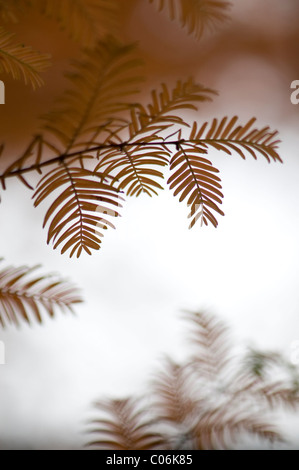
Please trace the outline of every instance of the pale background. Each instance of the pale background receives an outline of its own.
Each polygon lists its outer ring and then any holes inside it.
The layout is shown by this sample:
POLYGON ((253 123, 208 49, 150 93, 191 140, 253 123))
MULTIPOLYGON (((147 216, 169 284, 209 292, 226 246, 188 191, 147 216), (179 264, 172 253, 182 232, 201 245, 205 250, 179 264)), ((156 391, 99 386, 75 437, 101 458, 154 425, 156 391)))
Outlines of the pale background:
MULTIPOLYGON (((268 124, 273 129, 279 128, 281 140, 280 152, 285 164, 269 164, 261 157, 257 162, 249 158, 245 163, 236 155, 231 157, 215 152, 210 155, 222 173, 225 217, 220 219, 218 229, 197 227, 188 231, 187 209, 174 198, 168 190, 155 199, 142 198, 128 201, 117 224, 117 229, 106 234, 101 252, 77 261, 63 257, 46 245, 46 232, 41 229, 45 207, 33 209, 30 192, 11 180, 0 207, 1 228, 0 233, 1 254, 7 264, 43 264, 43 272, 58 272, 81 287, 86 302, 77 308, 77 316, 58 314, 54 321, 46 319, 43 325, 24 326, 18 330, 13 327, 0 332, 0 339, 6 344, 6 366, 0 366, 0 445, 4 448, 76 448, 84 443, 85 422, 91 415, 91 405, 94 400, 103 397, 121 397, 144 390, 165 352, 178 360, 189 352, 185 339, 186 325, 182 319, 181 309, 206 309, 228 322, 232 329, 234 339, 242 344, 281 351, 290 358, 292 341, 299 340, 299 247, 298 177, 299 173, 299 108, 290 103, 290 83, 299 77, 298 62, 293 67, 283 66, 283 59, 269 60, 251 51, 240 56, 232 50, 230 59, 222 65, 209 60, 196 70, 196 60, 187 59, 198 81, 219 90, 220 96, 212 105, 206 104, 201 111, 201 119, 238 114, 243 121, 255 115, 260 125, 268 124)), ((294 20, 294 1, 236 1, 233 11, 233 22, 224 28, 248 27, 258 44, 270 15, 277 31, 290 31, 294 20)), ((166 36, 162 32, 163 18, 150 12, 150 7, 141 7, 138 1, 131 19, 139 17, 135 33, 128 27, 127 36, 143 33, 141 46, 148 55, 146 36, 153 47, 173 36, 172 27, 166 36)), ((291 440, 287 447, 299 447, 299 414, 284 419, 284 427, 291 440)), ((179 60, 187 61, 186 52, 176 50, 170 75, 185 76, 179 60)), ((158 61, 153 80, 159 82, 166 77, 162 64, 161 80, 157 79, 158 61)), ((0 111, 3 121, 6 110, 3 106, 0 111)), ((165 54, 172 50, 168 44, 165 54)))

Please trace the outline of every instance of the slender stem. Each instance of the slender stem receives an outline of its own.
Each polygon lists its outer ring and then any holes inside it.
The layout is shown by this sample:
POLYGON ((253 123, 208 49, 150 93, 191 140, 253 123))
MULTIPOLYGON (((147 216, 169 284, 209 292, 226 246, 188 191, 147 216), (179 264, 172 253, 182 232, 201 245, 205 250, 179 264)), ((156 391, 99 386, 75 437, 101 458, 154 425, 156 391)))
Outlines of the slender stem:
MULTIPOLYGON (((56 163, 62 163, 71 158, 78 157, 90 152, 95 152, 108 149, 119 149, 120 152, 123 152, 125 148, 137 146, 140 147, 148 147, 161 145, 170 146, 168 145, 174 146, 178 149, 180 149, 182 144, 194 143, 201 144, 208 144, 215 141, 212 139, 180 139, 178 140, 164 141, 136 142, 127 142, 115 143, 111 142, 106 144, 102 144, 86 149, 76 151, 59 155, 55 157, 45 161, 34 164, 28 167, 18 169, 0 174, 0 181, 3 181, 8 178, 17 177, 30 172, 38 170, 56 163)), ((245 142, 249 144, 254 147, 259 151, 259 147, 264 148, 260 144, 245 142)), ((234 145, 244 144, 244 142, 233 140, 234 145)), ((225 143, 230 141, 223 141, 220 139, 216 141, 220 143, 225 143)))
POLYGON ((0 179, 4 179, 14 177, 28 173, 33 171, 38 170, 56 163, 63 163, 65 160, 83 155, 90 152, 94 152, 107 149, 111 149, 115 148, 120 150, 118 151, 123 151, 127 147, 131 147, 136 146, 143 147, 157 145, 174 145, 177 147, 180 143, 187 142, 192 142, 185 140, 177 140, 175 141, 171 141, 163 142, 165 141, 147 142, 130 142, 114 143, 102 144, 92 147, 87 150, 85 149, 63 154, 45 161, 32 165, 28 167, 22 168, 5 173, 0 175, 0 179))

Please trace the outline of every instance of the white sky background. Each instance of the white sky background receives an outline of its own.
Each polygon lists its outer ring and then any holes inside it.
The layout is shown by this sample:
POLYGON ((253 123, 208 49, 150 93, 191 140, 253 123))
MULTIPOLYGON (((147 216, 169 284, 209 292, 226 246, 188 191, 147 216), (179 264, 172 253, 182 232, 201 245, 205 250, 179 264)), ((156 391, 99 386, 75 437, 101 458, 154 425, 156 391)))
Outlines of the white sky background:
MULTIPOLYGON (((218 229, 197 227, 188 231, 187 209, 167 190, 155 199, 143 198, 128 201, 117 224, 117 231, 107 231, 101 252, 72 261, 46 245, 46 232, 41 229, 45 207, 33 209, 28 190, 11 181, 0 205, 1 230, 0 235, 1 254, 7 264, 43 264, 43 272, 58 272, 81 287, 86 303, 77 307, 77 317, 57 315, 55 320, 46 320, 42 326, 23 327, 19 330, 12 328, 0 333, 0 339, 6 343, 6 366, 0 366, 0 440, 29 447, 59 445, 79 445, 85 440, 82 431, 93 400, 106 396, 120 397, 143 390, 165 352, 178 360, 189 352, 185 341, 187 326, 180 318, 182 309, 208 309, 229 323, 236 341, 266 349, 277 349, 289 354, 292 341, 299 340, 299 247, 298 177, 299 171, 299 121, 289 100, 290 90, 286 90, 285 101, 276 101, 277 76, 262 63, 250 69, 240 62, 229 66, 216 87, 221 95, 213 105, 204 105, 203 119, 218 116, 240 114, 242 121, 256 115, 261 126, 266 123, 279 130, 282 141, 280 152, 285 164, 268 164, 261 156, 257 162, 250 158, 245 162, 236 155, 231 157, 215 152, 211 154, 213 162, 220 169, 223 183, 225 218, 219 218, 218 229), (281 108, 289 111, 290 118, 281 121, 281 108)), ((299 413, 293 425, 299 431, 299 413)), ((292 444, 299 446, 297 431, 292 444)))

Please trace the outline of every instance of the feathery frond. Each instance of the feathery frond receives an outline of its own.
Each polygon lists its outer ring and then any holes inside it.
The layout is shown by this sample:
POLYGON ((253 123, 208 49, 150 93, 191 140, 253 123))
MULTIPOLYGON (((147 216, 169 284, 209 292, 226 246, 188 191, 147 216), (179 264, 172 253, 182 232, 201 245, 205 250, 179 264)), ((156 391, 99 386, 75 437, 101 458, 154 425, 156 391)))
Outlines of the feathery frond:
MULTIPOLYGON (((83 169, 83 160, 94 159, 96 151, 99 161, 93 172, 89 172, 88 176, 98 175, 101 179, 108 178, 110 191, 125 191, 129 196, 138 195, 144 192, 151 196, 163 187, 155 180, 163 178, 163 173, 156 167, 165 167, 169 161, 172 174, 168 180, 169 188, 174 190, 174 196, 180 195, 180 202, 186 200, 191 209, 189 217, 191 218, 190 229, 199 219, 206 225, 210 222, 216 227, 218 223, 212 211, 224 216, 219 206, 222 202, 221 182, 218 169, 214 167, 211 161, 204 157, 210 148, 218 150, 230 155, 235 152, 245 159, 246 153, 256 158, 259 153, 269 161, 281 161, 276 149, 279 142, 275 137, 278 132, 270 132, 268 127, 260 129, 251 129, 255 119, 251 119, 244 126, 236 124, 238 117, 229 120, 225 117, 219 122, 215 118, 210 128, 206 122, 198 130, 195 122, 188 139, 181 139, 180 129, 177 140, 171 141, 163 137, 164 130, 178 123, 188 125, 178 116, 172 114, 172 108, 192 108, 196 105, 190 103, 192 93, 199 102, 209 98, 206 89, 195 86, 194 92, 187 93, 185 103, 183 97, 187 88, 179 82, 175 92, 170 95, 165 86, 158 100, 155 91, 152 95, 153 102, 146 107, 140 105, 131 108, 131 119, 129 123, 122 119, 122 124, 110 123, 94 127, 87 117, 92 111, 89 106, 77 126, 72 120, 69 124, 68 133, 59 131, 56 123, 47 127, 65 143, 65 152, 60 153, 55 145, 39 136, 34 138, 21 158, 11 165, 1 176, 2 185, 9 176, 18 176, 26 186, 31 187, 22 174, 35 170, 39 171, 50 163, 63 164, 62 170, 69 179, 70 187, 74 187, 66 159, 73 158, 73 162, 80 163, 83 169), (55 153, 54 159, 41 162, 45 147, 55 153), (91 141, 84 138, 85 133, 89 134, 95 129, 95 139, 91 141), (100 143, 96 142, 97 138, 104 133, 109 135, 100 143), (23 167, 34 156, 33 166, 23 167), (125 131, 129 132, 129 140, 122 140, 125 131), (177 150, 171 158, 171 151, 174 144, 177 150), (180 94, 176 90, 185 90, 180 94)), ((45 193, 48 197, 56 187, 49 185, 45 193)), ((111 105, 123 110, 121 103, 111 105)), ((59 117, 61 121, 67 118, 67 113, 59 117)), ((59 198, 59 204, 62 211, 63 199, 59 198)), ((51 176, 49 180, 51 184, 56 181, 51 176)))
POLYGON ((148 0, 152 3, 157 3, 160 11, 166 9, 172 21, 173 20, 178 20, 183 28, 184 26, 189 34, 194 34, 197 39, 201 38, 205 30, 213 29, 228 19, 227 12, 231 5, 229 2, 222 0, 173 0, 148 0))
POLYGON ((37 267, 32 268, 24 267, 8 267, 0 270, 0 324, 3 328, 8 324, 12 324, 19 325, 20 320, 29 323, 34 319, 41 323, 42 321, 42 312, 46 312, 51 317, 53 317, 57 308, 63 311, 73 311, 73 306, 82 301, 75 288, 63 281, 49 275, 43 275, 36 277, 31 276, 37 267))
POLYGON ((12 39, 14 35, 4 30, 4 28, 0 27, 0 72, 5 72, 11 74, 13 78, 18 80, 23 79, 26 84, 30 83, 34 89, 35 89, 43 85, 43 80, 39 74, 44 71, 50 66, 49 55, 34 51, 31 47, 16 43, 12 39))
POLYGON ((91 256, 91 250, 99 250, 103 233, 109 226, 115 228, 108 218, 119 216, 118 209, 122 200, 116 189, 102 180, 100 175, 83 168, 70 167, 63 163, 59 167, 54 169, 42 178, 38 185, 33 197, 35 201, 33 205, 37 206, 59 189, 59 193, 45 215, 44 228, 49 221, 48 238, 47 243, 53 242, 55 248, 62 244, 61 254, 71 249, 70 258, 75 254, 78 258, 83 250, 91 256))
POLYGON ((230 349, 228 339, 228 328, 214 316, 204 312, 186 312, 185 317, 190 323, 191 327, 189 337, 190 342, 194 345, 194 352, 190 362, 192 364, 196 367, 197 374, 207 379, 214 380, 219 379, 222 373, 224 373, 229 362, 230 356, 229 357, 230 349))
POLYGON ((93 48, 96 44, 98 40, 109 34, 113 34, 116 29, 118 5, 116 1, 106 0, 8 0, 0 0, 0 16, 4 22, 17 22, 23 13, 31 9, 39 12, 44 15, 57 21, 61 28, 65 30, 70 37, 81 44, 83 48, 93 48))
POLYGON ((165 83, 162 83, 160 93, 152 89, 151 96, 151 101, 146 107, 139 103, 131 109, 131 118, 128 126, 129 138, 128 142, 133 142, 142 140, 142 136, 150 133, 155 139, 164 131, 174 125, 185 126, 190 127, 188 123, 177 113, 183 113, 188 110, 198 111, 198 103, 212 101, 212 95, 217 95, 216 91, 194 82, 192 77, 185 81, 178 80, 176 84, 171 91, 170 91, 165 83))
POLYGON ((136 75, 140 62, 133 55, 133 46, 123 46, 119 44, 112 38, 108 38, 106 41, 99 43, 95 49, 85 51, 83 59, 76 63, 74 72, 67 75, 73 86, 59 101, 59 105, 44 118, 45 123, 44 128, 63 145, 63 151, 57 149, 57 153, 66 153, 83 148, 87 148, 100 142, 96 139, 99 133, 103 132, 106 127, 116 120, 119 112, 130 108, 130 102, 128 102, 127 97, 136 93, 140 77, 136 75))
MULTIPOLYGON (((130 149, 123 146, 121 154, 119 150, 109 151, 108 156, 104 157, 101 162, 96 168, 102 167, 104 163, 109 164, 104 173, 111 176, 113 170, 117 170, 116 174, 113 178, 113 182, 119 182, 118 187, 119 190, 126 190, 127 196, 139 196, 142 192, 152 197, 152 193, 158 195, 157 190, 164 189, 155 179, 163 179, 163 173, 154 168, 157 167, 165 167, 168 163, 168 153, 159 145, 148 146, 138 145, 136 143, 136 147, 130 149)), ((143 141, 149 144, 153 137, 145 137, 143 141)))
POLYGON ((165 448, 165 442, 162 436, 154 429, 152 421, 148 417, 139 400, 127 399, 121 400, 110 400, 96 403, 97 410, 108 417, 100 418, 92 421, 93 428, 90 432, 97 435, 97 439, 91 442, 86 446, 92 448, 110 450, 149 450, 165 448))
POLYGON ((259 154, 265 157, 270 164, 271 160, 276 161, 283 162, 277 152, 277 148, 280 140, 276 139, 278 131, 271 132, 268 126, 258 129, 252 127, 257 118, 252 118, 243 126, 238 123, 238 116, 235 116, 229 120, 225 116, 220 122, 214 118, 210 127, 207 121, 198 129, 197 123, 195 122, 191 131, 189 139, 197 143, 202 149, 207 151, 209 147, 219 150, 231 155, 231 151, 234 151, 244 159, 246 158, 246 153, 251 155, 255 160, 259 154))
POLYGON ((221 191, 222 187, 220 178, 216 175, 220 171, 213 166, 212 162, 201 156, 207 152, 194 144, 181 142, 178 146, 179 150, 175 153, 170 162, 170 169, 173 173, 168 180, 171 189, 174 189, 174 196, 180 195, 180 203, 187 198, 187 203, 191 210, 189 216, 192 219, 189 228, 192 228, 199 218, 206 226, 210 221, 216 228, 218 223, 211 210, 216 212, 221 215, 225 215, 218 205, 222 203, 223 195, 221 191))
POLYGON ((170 359, 168 357, 164 364, 164 368, 156 376, 154 383, 154 388, 156 399, 155 404, 155 408, 158 413, 159 419, 161 422, 174 423, 178 425, 188 425, 188 421, 193 418, 196 411, 196 403, 193 386, 187 370, 170 359))
POLYGON ((51 18, 56 19, 72 38, 80 43, 85 47, 93 47, 99 39, 108 34, 112 34, 115 28, 116 20, 117 2, 109 0, 45 0, 41 2, 40 0, 31 0, 31 4, 38 9, 44 14, 51 18))
MULTIPOLYGON (((138 128, 137 124, 132 122, 130 126, 130 138, 135 137, 137 133, 143 132, 146 127, 155 124, 159 126, 163 123, 168 127, 174 124, 182 126, 189 126, 189 124, 176 113, 188 110, 198 111, 197 103, 200 103, 212 100, 211 94, 217 95, 216 91, 194 82, 192 77, 185 81, 178 80, 174 88, 170 92, 166 84, 162 83, 160 93, 153 89, 151 95, 152 100, 146 107, 139 104, 136 108, 136 115, 140 120, 140 127, 138 128)), ((165 129, 164 127, 153 128, 159 132, 165 129)))
POLYGON ((0 17, 3 22, 9 22, 16 23, 18 19, 17 10, 17 1, 19 0, 10 0, 9 2, 6 0, 0 0, 0 17))
POLYGON ((163 83, 160 94, 154 89, 151 94, 152 101, 146 107, 140 104, 131 109, 130 120, 127 128, 128 134, 123 146, 121 138, 126 127, 123 125, 112 134, 115 140, 120 143, 121 153, 117 147, 98 152, 99 163, 95 169, 114 176, 114 180, 119 182, 119 189, 126 190, 129 196, 139 196, 142 192, 150 195, 157 194, 157 189, 164 189, 155 179, 164 177, 155 167, 163 167, 169 164, 170 153, 161 134, 174 125, 189 126, 186 122, 178 113, 188 110, 197 110, 196 104, 211 100, 211 95, 214 91, 194 82, 190 79, 185 82, 179 81, 170 93, 168 87, 163 83))
POLYGON ((174 170, 178 165, 179 167, 169 179, 170 189, 175 189, 174 196, 180 195, 180 202, 188 198, 187 203, 191 210, 189 215, 191 219, 190 228, 199 220, 207 226, 209 222, 217 228, 218 223, 212 211, 224 216, 223 212, 218 206, 222 204, 221 179, 214 174, 219 172, 210 161, 202 157, 211 148, 224 152, 230 155, 235 152, 245 160, 247 152, 256 159, 258 154, 263 156, 269 161, 282 161, 276 150, 279 140, 275 140, 277 132, 271 132, 267 126, 261 129, 252 128, 256 118, 251 119, 244 126, 236 124, 239 117, 235 116, 229 120, 226 116, 219 122, 215 118, 209 127, 206 121, 198 130, 198 124, 194 122, 189 138, 180 142, 178 151, 172 158, 170 162, 170 169, 174 170))

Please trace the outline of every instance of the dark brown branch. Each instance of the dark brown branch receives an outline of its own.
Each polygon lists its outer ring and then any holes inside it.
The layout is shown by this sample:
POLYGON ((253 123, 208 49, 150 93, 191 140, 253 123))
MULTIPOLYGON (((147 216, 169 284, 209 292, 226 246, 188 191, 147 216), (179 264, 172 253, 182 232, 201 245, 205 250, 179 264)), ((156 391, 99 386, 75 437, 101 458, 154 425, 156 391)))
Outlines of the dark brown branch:
MULTIPOLYGON (((6 178, 17 177, 20 175, 35 171, 48 166, 52 165, 56 163, 61 163, 70 158, 79 157, 87 153, 92 152, 100 151, 101 150, 117 148, 121 153, 125 147, 140 146, 146 147, 144 146, 162 145, 160 144, 169 145, 173 145, 177 147, 180 144, 184 142, 193 142, 190 140, 182 140, 171 141, 165 142, 166 141, 148 142, 140 142, 136 143, 132 142, 122 142, 118 144, 112 142, 108 144, 103 144, 92 147, 87 150, 86 149, 64 154, 58 156, 37 164, 32 165, 28 167, 22 168, 6 173, 0 174, 0 180, 5 180, 6 178)), ((195 143, 198 141, 194 141, 195 143)))
MULTIPOLYGON (((45 167, 58 163, 62 163, 67 159, 78 157, 91 152, 96 152, 101 150, 117 148, 121 153, 125 150, 123 148, 137 146, 142 147, 158 145, 175 146, 177 150, 183 143, 208 144, 215 141, 212 139, 181 139, 169 141, 162 140, 161 141, 139 142, 127 142, 115 143, 111 142, 106 144, 101 144, 90 148, 59 155, 46 161, 37 163, 28 167, 17 169, 0 175, 0 180, 3 184, 6 178, 19 177, 24 174, 39 170, 45 167)), ((248 145, 253 145, 259 152, 259 147, 263 148, 263 146, 257 143, 245 142, 248 145)), ((241 139, 240 141, 232 139, 231 141, 236 145, 245 143, 241 139)), ((230 142, 230 140, 226 141, 219 139, 218 142, 230 142)))

